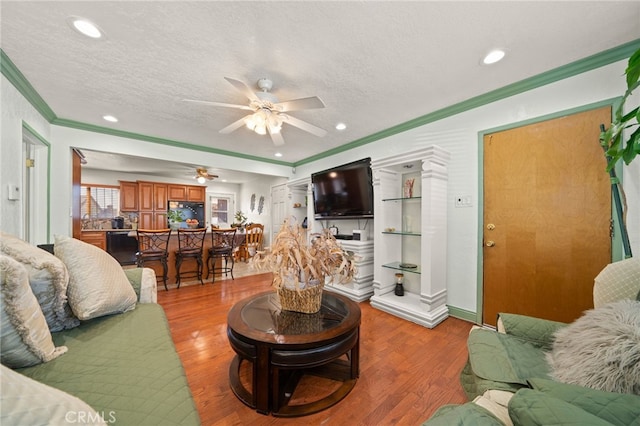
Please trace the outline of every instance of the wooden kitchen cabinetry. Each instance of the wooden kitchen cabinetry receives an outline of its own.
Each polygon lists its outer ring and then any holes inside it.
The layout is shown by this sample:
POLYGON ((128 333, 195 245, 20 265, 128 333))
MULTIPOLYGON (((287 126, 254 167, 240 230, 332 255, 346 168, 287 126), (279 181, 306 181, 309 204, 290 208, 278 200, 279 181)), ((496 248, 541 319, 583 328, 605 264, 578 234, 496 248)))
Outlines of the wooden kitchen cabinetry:
POLYGON ((182 185, 172 184, 168 184, 168 200, 175 201, 203 202, 205 201, 206 187, 202 186, 182 185))
POLYGON ((174 201, 183 201, 187 199, 186 185, 168 184, 168 199, 174 201))
POLYGON ((82 231, 80 234, 80 240, 106 251, 106 239, 105 232, 92 232, 82 231))
POLYGON ((202 186, 186 186, 187 195, 186 200, 192 202, 205 202, 206 192, 206 187, 202 186))
POLYGON ((120 210, 123 212, 138 212, 138 183, 136 182, 120 181, 120 210))
POLYGON ((150 182, 138 181, 138 204, 139 208, 138 221, 138 227, 142 229, 162 229, 167 228, 168 189, 168 185, 165 183, 150 182))

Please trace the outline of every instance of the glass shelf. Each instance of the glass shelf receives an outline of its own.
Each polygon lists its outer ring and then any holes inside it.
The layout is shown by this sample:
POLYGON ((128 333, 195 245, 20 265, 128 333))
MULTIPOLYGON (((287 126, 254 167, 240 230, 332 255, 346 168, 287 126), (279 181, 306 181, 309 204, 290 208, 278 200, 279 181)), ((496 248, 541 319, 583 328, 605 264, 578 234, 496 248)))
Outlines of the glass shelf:
POLYGON ((423 197, 418 196, 416 197, 406 197, 390 198, 382 199, 383 202, 390 201, 406 201, 415 200, 419 200, 423 197))
POLYGON ((390 234, 408 236, 421 236, 421 233, 413 232, 392 231, 383 231, 382 234, 390 234))
POLYGON ((421 268, 419 265, 415 268, 406 268, 400 267, 401 262, 393 262, 391 263, 382 265, 383 267, 402 271, 411 273, 420 274, 421 274, 421 268))

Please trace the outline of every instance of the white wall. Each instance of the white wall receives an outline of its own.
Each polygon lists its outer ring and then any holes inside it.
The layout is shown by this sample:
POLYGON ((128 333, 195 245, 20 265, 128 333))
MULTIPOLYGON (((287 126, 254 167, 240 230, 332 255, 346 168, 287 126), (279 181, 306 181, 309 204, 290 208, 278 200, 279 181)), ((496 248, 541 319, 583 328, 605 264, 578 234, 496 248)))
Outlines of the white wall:
MULTIPOLYGON (((30 127, 42 138, 50 140, 50 125, 38 112, 15 88, 3 75, 0 84, 0 103, 1 115, 0 138, 0 230, 25 238, 23 234, 22 201, 9 201, 7 197, 7 185, 12 184, 21 186, 24 167, 22 159, 23 122, 30 127)), ((40 198, 39 204, 35 207, 42 216, 40 226, 36 226, 37 234, 32 236, 32 241, 46 242, 47 238, 46 231, 46 196, 40 198)))
MULTIPOLYGON (((477 291, 479 267, 479 218, 482 200, 479 193, 479 155, 478 132, 576 108, 620 96, 625 91, 624 74, 626 60, 616 63, 472 110, 362 146, 340 154, 297 167, 295 178, 300 180, 314 172, 366 157, 377 159, 402 152, 436 144, 450 152, 448 199, 448 262, 447 271, 448 305, 473 312, 477 310, 477 291), (455 208, 453 202, 455 195, 472 195, 473 204, 472 208, 455 208)), ((26 121, 52 143, 52 163, 56 166, 51 178, 52 198, 51 233, 70 234, 71 178, 70 147, 75 147, 183 162, 223 163, 226 168, 251 171, 274 176, 290 176, 290 168, 270 164, 165 146, 157 144, 49 125, 40 117, 3 77, 2 86, 2 190, 6 191, 4 183, 14 176, 19 176, 20 170, 15 160, 20 152, 21 134, 21 119, 26 121)), ((640 160, 636 160, 632 167, 625 167, 623 177, 629 204, 628 224, 634 252, 640 256, 640 160)), ((20 228, 20 208, 8 201, 3 193, 2 212, 2 229, 11 232, 20 228)), ((240 190, 239 207, 247 212, 250 194, 270 194, 261 183, 256 182, 240 190)))

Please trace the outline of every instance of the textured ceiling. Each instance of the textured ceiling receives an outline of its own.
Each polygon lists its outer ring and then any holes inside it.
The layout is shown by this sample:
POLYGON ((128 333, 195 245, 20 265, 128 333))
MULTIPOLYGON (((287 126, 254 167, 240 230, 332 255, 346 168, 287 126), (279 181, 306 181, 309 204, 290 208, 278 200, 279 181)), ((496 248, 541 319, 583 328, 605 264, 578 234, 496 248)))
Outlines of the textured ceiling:
POLYGON ((87 1, 1 1, 1 47, 54 112, 58 118, 272 159, 276 151, 283 153, 282 161, 293 163, 473 97, 640 38, 640 2, 552 2, 545 2, 321 1, 274 2, 222 1, 117 1, 113 2, 87 1), (318 95, 327 108, 290 113, 329 132, 321 139, 286 124, 282 131, 286 144, 275 148, 268 136, 259 136, 243 127, 226 136, 217 132, 243 116, 246 111, 182 102, 186 98, 241 104, 247 100, 222 77, 238 78, 253 87, 259 78, 268 77, 275 83, 272 92, 282 100, 318 95), (73 15, 91 19, 107 34, 104 40, 87 39, 71 29, 66 20, 73 15), (479 64, 483 55, 496 46, 507 50, 507 58, 491 67, 479 64), (121 120, 113 125, 100 118, 105 114, 113 114, 121 120), (349 126, 343 132, 334 129, 339 121, 349 126))

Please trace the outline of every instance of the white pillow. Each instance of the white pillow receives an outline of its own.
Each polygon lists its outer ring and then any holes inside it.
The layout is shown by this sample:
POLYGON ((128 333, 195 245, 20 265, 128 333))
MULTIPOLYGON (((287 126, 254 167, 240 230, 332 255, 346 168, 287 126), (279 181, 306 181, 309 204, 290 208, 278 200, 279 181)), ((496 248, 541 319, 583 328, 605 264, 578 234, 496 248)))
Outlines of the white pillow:
POLYGON ((51 332, 73 328, 79 325, 79 321, 74 316, 67 302, 67 289, 69 278, 67 270, 63 262, 55 256, 12 235, 0 232, 0 251, 24 265, 29 275, 29 282, 33 292, 41 308, 51 332))
POLYGON ((27 270, 22 264, 7 256, 0 254, 0 356, 2 364, 15 368, 25 367, 49 361, 66 352, 68 347, 63 346, 56 348, 53 342, 47 323, 38 303, 29 285, 27 270))
POLYGON ((105 420, 110 421, 115 418, 115 413, 108 412, 99 414, 91 407, 83 401, 69 394, 31 379, 4 366, 0 366, 0 381, 2 385, 2 392, 0 396, 0 424, 11 425, 106 425, 105 420))
POLYGON ((125 312, 135 308, 137 296, 119 263, 110 255, 99 248, 76 239, 65 236, 55 235, 54 254, 62 260, 68 269, 70 278, 67 293, 70 305, 75 315, 81 320, 86 320, 106 315, 125 312))

